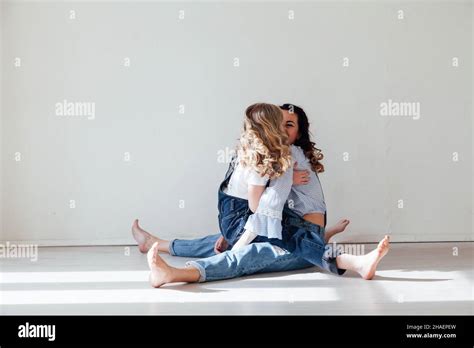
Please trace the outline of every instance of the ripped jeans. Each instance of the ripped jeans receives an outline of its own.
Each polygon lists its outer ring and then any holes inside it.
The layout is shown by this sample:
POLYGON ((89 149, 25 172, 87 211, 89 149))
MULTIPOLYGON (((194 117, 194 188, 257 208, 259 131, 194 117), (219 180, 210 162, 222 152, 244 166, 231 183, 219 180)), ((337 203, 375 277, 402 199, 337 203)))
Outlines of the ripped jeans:
POLYGON ((315 266, 312 263, 304 259, 268 242, 253 243, 237 250, 228 250, 219 254, 215 254, 214 249, 214 244, 221 235, 221 232, 217 234, 191 240, 177 239, 171 240, 169 249, 170 255, 176 256, 200 258, 200 259, 186 262, 186 266, 192 266, 198 269, 200 273, 200 277, 199 282, 212 281, 239 277, 241 276, 259 273, 290 271, 315 266))

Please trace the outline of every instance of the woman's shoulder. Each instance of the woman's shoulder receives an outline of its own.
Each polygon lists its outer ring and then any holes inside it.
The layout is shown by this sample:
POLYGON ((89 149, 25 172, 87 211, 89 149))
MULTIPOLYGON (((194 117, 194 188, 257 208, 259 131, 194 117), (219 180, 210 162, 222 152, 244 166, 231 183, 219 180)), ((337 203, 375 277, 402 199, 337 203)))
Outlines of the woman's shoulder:
POLYGON ((298 146, 294 145, 291 145, 290 147, 292 156, 294 160, 300 163, 302 163, 306 158, 306 157, 302 148, 298 146))
POLYGON ((268 175, 262 176, 261 175, 257 170, 251 167, 238 164, 235 169, 235 175, 236 179, 241 180, 248 183, 248 184, 257 185, 265 185, 268 180, 269 180, 268 175))
POLYGON ((268 175, 266 175, 262 176, 256 169, 251 168, 247 168, 247 180, 248 184, 255 185, 265 186, 267 182, 269 179, 268 175))
POLYGON ((304 153, 301 147, 293 144, 291 146, 290 144, 290 149, 293 155, 294 152, 295 153, 304 153))

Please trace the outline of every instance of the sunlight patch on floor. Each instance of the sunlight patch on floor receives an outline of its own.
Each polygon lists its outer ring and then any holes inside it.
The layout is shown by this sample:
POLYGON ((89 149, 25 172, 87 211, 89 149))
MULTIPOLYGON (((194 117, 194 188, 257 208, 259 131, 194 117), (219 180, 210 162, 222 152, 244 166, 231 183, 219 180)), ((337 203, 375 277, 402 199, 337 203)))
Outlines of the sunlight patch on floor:
POLYGON ((125 289, 113 290, 109 289, 103 290, 52 290, 2 291, 1 305, 40 304, 77 304, 82 303, 86 304, 123 303, 183 303, 188 302, 192 303, 201 302, 215 303, 220 302, 287 302, 310 301, 314 302, 329 301, 335 301, 339 299, 334 289, 328 288, 280 288, 276 289, 262 288, 252 288, 225 290, 227 289, 211 290, 204 292, 191 292, 163 287, 159 289, 125 289))

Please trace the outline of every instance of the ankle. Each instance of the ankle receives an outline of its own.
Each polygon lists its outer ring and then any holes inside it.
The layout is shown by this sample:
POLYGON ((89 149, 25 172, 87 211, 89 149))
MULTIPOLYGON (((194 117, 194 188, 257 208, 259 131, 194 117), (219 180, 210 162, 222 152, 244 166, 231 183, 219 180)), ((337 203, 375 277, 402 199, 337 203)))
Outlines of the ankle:
POLYGON ((168 253, 169 255, 169 242, 167 241, 161 240, 157 241, 159 242, 159 250, 162 252, 168 253))

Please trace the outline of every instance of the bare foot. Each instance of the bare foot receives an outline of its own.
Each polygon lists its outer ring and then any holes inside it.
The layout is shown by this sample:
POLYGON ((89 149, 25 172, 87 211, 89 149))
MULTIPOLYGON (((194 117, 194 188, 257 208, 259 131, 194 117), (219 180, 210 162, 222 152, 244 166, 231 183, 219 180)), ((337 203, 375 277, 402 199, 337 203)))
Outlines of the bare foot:
POLYGON ((376 249, 365 255, 364 255, 358 270, 357 271, 362 277, 367 280, 371 280, 375 275, 377 266, 381 259, 388 253, 389 249, 389 236, 386 235, 379 243, 376 249))
POLYGON ((135 219, 132 226, 132 233, 134 238, 138 244, 138 249, 139 247, 140 252, 144 253, 148 252, 152 245, 156 242, 163 242, 160 239, 153 236, 152 235, 141 228, 138 223, 138 219, 135 219))
POLYGON ((151 247, 147 255, 148 264, 151 271, 149 278, 150 283, 153 287, 157 288, 171 281, 173 272, 171 267, 158 255, 158 242, 155 242, 151 247))
POLYGON ((329 239, 335 235, 344 231, 347 226, 350 222, 348 219, 341 219, 340 221, 333 226, 332 226, 325 231, 325 240, 327 244, 329 240, 329 239))

